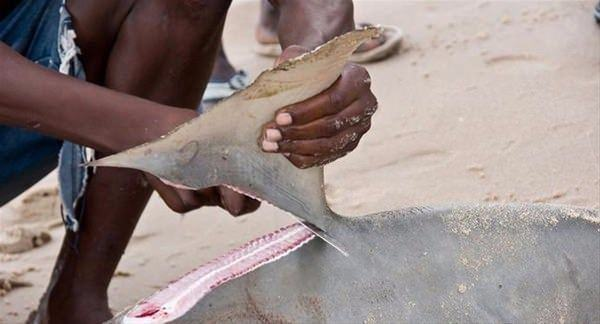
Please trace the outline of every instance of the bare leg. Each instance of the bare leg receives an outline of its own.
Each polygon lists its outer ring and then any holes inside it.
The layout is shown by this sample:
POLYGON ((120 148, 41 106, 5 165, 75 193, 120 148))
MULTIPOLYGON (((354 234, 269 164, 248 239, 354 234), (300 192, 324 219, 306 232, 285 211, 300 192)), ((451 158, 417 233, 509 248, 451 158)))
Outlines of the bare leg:
POLYGON ((255 34, 256 40, 260 43, 267 44, 271 44, 278 43, 277 31, 277 27, 279 20, 279 11, 274 7, 270 4, 268 0, 261 0, 261 7, 260 12, 259 23, 255 30, 255 34))
MULTIPOLYGON (((265 44, 274 44, 278 43, 277 28, 279 21, 279 13, 278 9, 272 6, 268 0, 261 0, 260 19, 255 31, 255 36, 258 43, 265 44)), ((362 44, 357 51, 358 52, 368 51, 381 45, 385 42, 386 38, 384 35, 362 44)), ((368 23, 360 25, 369 25, 368 23)))
POLYGON ((107 289, 114 271, 151 193, 150 189, 139 172, 123 169, 99 169, 90 183, 85 198, 82 225, 78 234, 67 231, 56 267, 52 285, 48 297, 48 316, 51 323, 97 323, 112 317, 108 306, 107 289))
MULTIPOLYGON (((104 76, 90 75, 91 80, 103 80, 106 86, 166 104, 193 109, 197 107, 212 68, 212 64, 219 45, 224 18, 230 2, 216 1, 210 4, 181 1, 136 1, 119 28, 110 51, 105 57, 106 64, 104 76)), ((80 232, 76 235, 70 232, 66 235, 46 297, 40 308, 40 313, 50 323, 98 323, 111 318, 106 292, 115 269, 152 191, 139 171, 106 168, 98 170, 89 184, 85 199, 80 232)), ((101 29, 96 31, 94 25, 85 26, 86 20, 79 19, 81 44, 101 43, 106 37, 101 29)), ((76 19, 106 9, 103 1, 97 1, 99 9, 84 0, 68 7, 76 19)), ((95 66, 86 66, 86 70, 103 71, 95 66)), ((92 48, 87 50, 83 44, 82 52, 95 54, 92 48)), ((99 62, 88 56, 84 58, 84 62, 99 62)))
MULTIPOLYGON (((277 43, 277 25, 279 18, 279 12, 266 0, 261 1, 260 19, 256 30, 256 38, 259 43, 277 43)), ((236 70, 232 65, 228 59, 221 42, 221 44, 210 79, 213 82, 225 82, 232 78, 235 74, 236 70)))
MULTIPOLYGON (((279 18, 279 13, 267 0, 263 0, 261 3, 260 18, 259 23, 256 29, 256 38, 259 43, 277 43, 277 25, 279 18)), ((229 61, 221 43, 221 45, 213 69, 210 80, 216 82, 224 82, 230 79, 236 72, 236 70, 229 61)))

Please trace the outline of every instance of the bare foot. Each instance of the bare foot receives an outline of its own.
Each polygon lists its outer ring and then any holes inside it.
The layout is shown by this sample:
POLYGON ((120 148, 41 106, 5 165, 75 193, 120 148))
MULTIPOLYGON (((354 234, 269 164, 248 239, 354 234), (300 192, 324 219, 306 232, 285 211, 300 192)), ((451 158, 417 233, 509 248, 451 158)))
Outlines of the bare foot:
POLYGON ((30 282, 23 280, 20 278, 24 273, 18 273, 14 272, 12 273, 8 273, 0 272, 0 297, 3 297, 11 291, 15 289, 25 287, 29 287, 33 285, 30 282))
POLYGON ((26 227, 17 226, 1 230, 0 232, 0 253, 20 253, 28 251, 45 244, 51 240, 51 236, 50 233, 40 228, 34 227, 26 227))
POLYGON ((258 23, 260 24, 256 27, 255 34, 256 41, 261 44, 278 44, 279 42, 276 30, 276 27, 272 26, 266 26, 262 24, 258 23))
POLYGON ((270 1, 262 0, 260 14, 259 23, 255 31, 255 36, 258 43, 263 44, 275 44, 279 43, 277 33, 277 27, 279 19, 279 11, 268 2, 270 1))

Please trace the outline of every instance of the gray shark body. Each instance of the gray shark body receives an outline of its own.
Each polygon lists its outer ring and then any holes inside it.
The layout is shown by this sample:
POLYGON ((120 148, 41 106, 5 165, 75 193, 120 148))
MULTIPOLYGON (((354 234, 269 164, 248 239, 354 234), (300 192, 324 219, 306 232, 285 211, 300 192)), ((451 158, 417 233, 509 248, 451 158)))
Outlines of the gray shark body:
MULTIPOLYGON (((216 288, 175 321, 181 323, 253 322, 302 323, 327 322, 333 323, 466 322, 600 322, 600 229, 597 210, 541 205, 525 205, 439 208, 414 208, 351 218, 340 216, 329 209, 325 200, 322 168, 297 169, 281 155, 262 153, 257 144, 262 125, 272 119, 277 109, 313 96, 330 86, 338 77, 349 56, 362 42, 376 35, 377 29, 367 28, 338 37, 314 51, 261 74, 250 87, 221 102, 210 111, 161 139, 95 162, 91 165, 135 168, 151 173, 173 184, 197 189, 224 184, 270 203, 319 228, 318 234, 332 238, 348 255, 319 239, 313 240, 294 253, 216 288)), ((133 323, 149 323, 141 317, 128 319, 133 323)), ((118 323, 126 317, 124 313, 114 320, 118 323)))
POLYGON ((381 213, 360 217, 332 229, 332 235, 348 248, 349 257, 345 257, 323 241, 315 239, 297 251, 276 262, 268 264, 211 292, 175 323, 429 323, 467 322, 488 323, 600 323, 600 226, 597 212, 585 209, 540 205, 513 205, 509 206, 460 207, 444 209, 417 208, 381 213))

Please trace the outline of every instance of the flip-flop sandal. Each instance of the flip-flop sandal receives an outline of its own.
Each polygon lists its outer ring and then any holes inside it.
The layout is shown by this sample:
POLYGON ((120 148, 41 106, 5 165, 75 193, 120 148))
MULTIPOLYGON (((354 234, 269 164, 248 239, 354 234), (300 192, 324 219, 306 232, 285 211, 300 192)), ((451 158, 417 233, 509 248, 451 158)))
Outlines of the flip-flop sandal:
POLYGON ((356 52, 351 56, 350 61, 357 63, 364 63, 377 61, 385 58, 393 54, 398 51, 401 45, 403 37, 403 31, 399 27, 386 25, 387 26, 380 26, 383 31, 382 33, 385 39, 384 43, 378 46, 366 51, 362 52, 356 52))
MULTIPOLYGON (((403 30, 395 26, 386 25, 384 26, 380 26, 383 30, 383 34, 385 37, 384 43, 367 51, 355 53, 351 56, 350 61, 357 63, 364 63, 377 61, 385 58, 393 54, 400 48, 403 37, 403 30)), ((262 56, 275 58, 281 55, 282 50, 279 43, 260 43, 255 46, 254 51, 258 54, 262 56)))
POLYGON ((257 43, 254 47, 254 52, 260 55, 265 57, 276 58, 280 56, 282 52, 281 47, 279 43, 257 43))
POLYGON ((202 100, 202 105, 211 105, 216 103, 221 100, 230 96, 235 92, 241 90, 245 88, 250 84, 250 80, 247 72, 243 70, 240 70, 228 80, 223 82, 209 82, 206 87, 202 100))

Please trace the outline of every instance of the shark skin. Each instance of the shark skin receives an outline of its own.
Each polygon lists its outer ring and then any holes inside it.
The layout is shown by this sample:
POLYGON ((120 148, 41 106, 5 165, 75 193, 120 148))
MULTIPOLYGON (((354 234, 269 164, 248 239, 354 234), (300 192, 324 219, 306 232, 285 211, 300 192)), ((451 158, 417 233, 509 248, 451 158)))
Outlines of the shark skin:
MULTIPOLYGON (((333 235, 343 241, 353 241, 349 257, 345 257, 333 247, 318 239, 308 239, 278 247, 281 252, 274 257, 254 259, 253 263, 260 262, 261 266, 249 266, 240 273, 240 269, 225 270, 213 277, 202 274, 216 267, 223 269, 223 263, 210 262, 180 279, 116 317, 111 323, 307 323, 433 323, 464 322, 487 323, 599 323, 600 319, 600 220, 597 210, 573 207, 537 204, 482 206, 457 206, 446 208, 410 208, 357 217, 349 226, 333 227, 333 235), (203 284, 204 290, 194 288, 203 284)), ((236 262, 246 262, 252 253, 241 247, 217 259, 234 258, 225 266, 236 267, 236 262)), ((246 245, 258 249, 269 246, 258 239, 246 245)), ((302 230, 297 223, 291 234, 295 235, 302 230)))
POLYGON ((90 165, 136 168, 153 174, 175 185, 197 189, 224 184, 272 204, 320 228, 339 243, 349 255, 344 257, 333 245, 312 237, 310 232, 298 226, 266 235, 191 272, 113 319, 111 323, 271 323, 322 323, 547 322, 600 322, 600 218, 597 210, 540 204, 409 208, 357 217, 345 217, 332 212, 325 201, 322 167, 299 170, 280 155, 262 153, 257 143, 262 125, 272 119, 276 109, 313 96, 330 86, 339 75, 347 59, 359 44, 377 34, 377 29, 364 29, 340 36, 312 52, 265 72, 248 88, 223 101, 212 110, 180 127, 160 140, 96 161, 90 165))
POLYGON ((262 125, 273 119, 276 111, 282 107, 305 100, 325 90, 335 82, 352 53, 364 42, 378 35, 379 28, 370 27, 350 32, 335 38, 311 52, 285 62, 259 75, 252 85, 220 102, 209 111, 182 126, 160 139, 93 162, 88 165, 132 168, 146 171, 174 185, 189 188, 200 189, 218 185, 227 185, 251 196, 270 203, 326 231, 329 225, 340 217, 331 211, 326 203, 323 188, 323 168, 298 169, 280 154, 264 154, 258 144, 262 125))
POLYGON ((358 217, 350 227, 335 229, 333 235, 343 241, 354 240, 349 257, 345 257, 321 240, 315 239, 276 262, 267 264, 241 277, 217 287, 173 323, 187 324, 196 323, 450 323, 600 323, 600 218, 597 210, 560 206, 526 204, 522 205, 471 206, 444 208, 411 208, 358 217))

